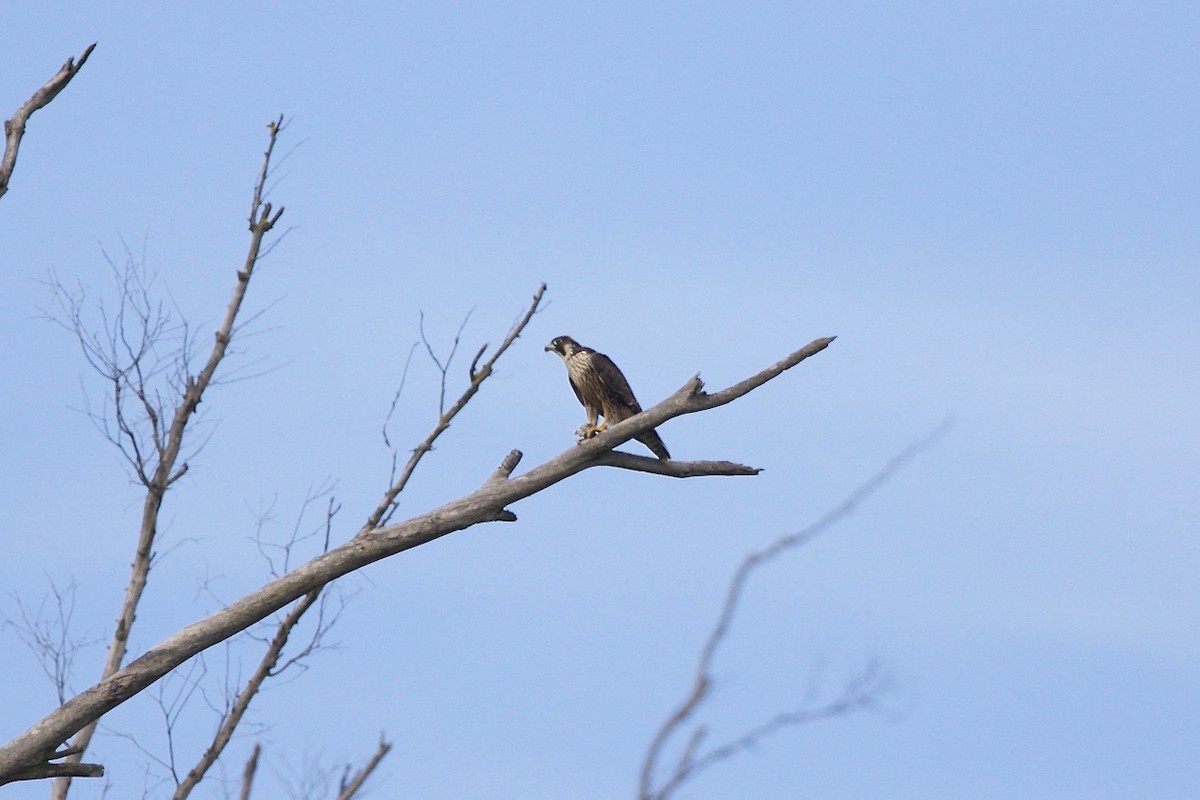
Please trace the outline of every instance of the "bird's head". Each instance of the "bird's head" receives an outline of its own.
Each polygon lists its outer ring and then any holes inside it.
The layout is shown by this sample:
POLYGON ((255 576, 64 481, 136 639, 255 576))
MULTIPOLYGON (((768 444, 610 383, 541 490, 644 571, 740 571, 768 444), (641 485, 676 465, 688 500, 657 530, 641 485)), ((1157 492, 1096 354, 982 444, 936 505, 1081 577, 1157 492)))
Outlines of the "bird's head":
POLYGON ((554 338, 550 343, 545 346, 544 350, 548 352, 553 352, 566 359, 576 352, 583 349, 581 345, 569 336, 560 336, 554 338))

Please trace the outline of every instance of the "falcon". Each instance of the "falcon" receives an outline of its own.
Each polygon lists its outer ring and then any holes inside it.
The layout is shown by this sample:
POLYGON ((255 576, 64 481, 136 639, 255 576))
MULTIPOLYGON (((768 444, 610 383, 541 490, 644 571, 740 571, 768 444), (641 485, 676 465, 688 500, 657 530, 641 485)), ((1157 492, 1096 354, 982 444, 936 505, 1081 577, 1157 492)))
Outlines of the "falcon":
MULTIPOLYGON (((553 339, 543 350, 560 355, 566 367, 570 384, 579 402, 585 407, 587 421, 577 432, 585 440, 605 430, 609 424, 617 424, 643 411, 622 372, 609 357, 579 343, 568 336, 560 336, 553 339), (597 424, 599 416, 604 417, 604 423, 597 424)), ((650 430, 635 437, 661 459, 670 460, 670 454, 656 431, 650 430)))

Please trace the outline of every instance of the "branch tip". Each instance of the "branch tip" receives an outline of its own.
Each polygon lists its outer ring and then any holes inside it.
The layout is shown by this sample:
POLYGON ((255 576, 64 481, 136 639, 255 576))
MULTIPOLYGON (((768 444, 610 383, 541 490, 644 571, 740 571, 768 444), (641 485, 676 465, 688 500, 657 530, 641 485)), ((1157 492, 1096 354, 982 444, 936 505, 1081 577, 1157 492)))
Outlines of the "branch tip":
POLYGON ((497 471, 502 473, 506 478, 510 475, 522 459, 523 453, 518 449, 513 449, 506 455, 499 466, 497 471))

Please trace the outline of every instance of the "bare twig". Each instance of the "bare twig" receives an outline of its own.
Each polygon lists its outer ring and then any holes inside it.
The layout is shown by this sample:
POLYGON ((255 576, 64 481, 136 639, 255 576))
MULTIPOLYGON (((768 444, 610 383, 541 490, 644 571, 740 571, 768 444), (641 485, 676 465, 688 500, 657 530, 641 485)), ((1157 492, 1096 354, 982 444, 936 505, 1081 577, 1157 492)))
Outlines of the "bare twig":
POLYGON ((48 763, 31 766, 17 773, 13 779, 17 781, 67 777, 102 777, 104 773, 104 766, 97 764, 74 762, 65 763, 48 763))
POLYGON ((825 706, 782 713, 731 742, 700 755, 695 754, 706 732, 701 725, 693 730, 669 778, 659 787, 655 788, 655 777, 664 747, 672 737, 682 732, 682 728, 709 696, 713 683, 712 664, 730 629, 746 584, 757 569, 787 552, 809 542, 852 513, 860 504, 893 478, 907 463, 946 433, 953 421, 948 417, 939 426, 889 460, 882 469, 849 494, 842 502, 806 528, 777 539, 767 547, 745 558, 735 572, 729 584, 720 614, 700 653, 693 683, 685 699, 665 721, 652 739, 643 762, 639 788, 639 800, 665 800, 678 788, 705 768, 734 755, 784 727, 839 715, 870 706, 883 683, 876 664, 849 683, 838 700, 825 706))
MULTIPOLYGON (((672 791, 708 767, 753 748, 763 740, 785 728, 842 716, 860 710, 869 710, 875 707, 880 693, 891 684, 876 662, 871 662, 861 673, 850 680, 836 699, 824 705, 806 707, 778 713, 770 719, 728 742, 712 749, 697 757, 681 760, 684 768, 679 770, 656 797, 667 798, 672 791)), ((705 730, 701 726, 697 732, 705 730)))
POLYGON ((4 123, 5 145, 3 155, 0 159, 0 198, 7 192, 12 173, 15 167, 21 141, 25 132, 26 123, 33 113, 49 104, 67 85, 84 65, 97 44, 93 43, 86 47, 77 60, 69 58, 52 78, 34 92, 32 96, 19 106, 13 116, 4 123))
MULTIPOLYGON (((59 703, 65 701, 75 659, 82 648, 99 640, 77 640, 71 630, 77 585, 73 581, 63 588, 51 581, 49 590, 36 610, 29 607, 18 596, 12 595, 20 618, 12 618, 5 613, 0 619, 5 627, 10 627, 34 655, 54 687, 59 703), (48 612, 47 607, 53 599, 53 606, 48 612)), ((72 754, 63 752, 58 757, 72 754)))
MULTIPOLYGON (((254 269, 258 261, 264 238, 281 217, 283 208, 273 211, 270 203, 263 200, 262 192, 270 167, 270 157, 283 124, 283 117, 268 124, 268 143, 254 189, 250 215, 251 238, 242 268, 237 272, 235 286, 208 358, 197 375, 185 375, 181 394, 169 420, 147 393, 147 375, 139 372, 143 355, 153 343, 155 330, 141 326, 142 336, 133 343, 124 338, 125 326, 119 322, 114 327, 121 348, 129 358, 133 377, 130 383, 122 377, 113 380, 115 409, 123 408, 120 392, 130 385, 142 403, 153 432, 155 453, 151 455, 136 449, 137 436, 132 433, 129 421, 118 414, 118 424, 123 439, 135 448, 131 459, 146 488, 138 540, 129 580, 101 675, 102 681, 117 673, 125 658, 128 640, 138 606, 148 579, 159 514, 166 492, 187 470, 187 462, 178 463, 188 424, 226 353, 254 269)), ((81 751, 68 760, 80 761, 94 733, 97 720, 93 719, 77 731, 72 742, 81 751)), ((69 789, 70 778, 55 780, 51 800, 64 800, 69 789)), ((149 307, 147 302, 136 307, 149 307)))
POLYGON ((414 342, 411 346, 407 355, 398 385, 384 420, 381 431, 384 444, 391 456, 391 464, 388 482, 390 486, 395 484, 399 457, 397 448, 392 442, 388 432, 388 427, 397 409, 402 394, 407 381, 407 377, 412 358, 420 343, 414 342))
MULTIPOLYGON (((522 456, 514 449, 476 490, 405 521, 376 527, 395 495, 388 496, 358 535, 177 632, 117 672, 75 696, 0 749, 0 785, 13 780, 13 774, 45 761, 64 739, 138 693, 184 661, 242 631, 299 598, 363 566, 483 522, 516 520, 508 506, 598 464, 607 452, 648 429, 678 416, 702 411, 732 401, 828 346, 832 338, 814 341, 752 377, 715 395, 704 394, 699 377, 694 377, 664 401, 520 475, 513 474, 522 456)), ((465 394, 444 414, 425 445, 448 425, 450 417, 477 391, 481 382, 490 374, 495 360, 511 343, 536 309, 544 287, 540 287, 523 321, 517 324, 496 354, 482 365, 465 394)))
POLYGON ((447 376, 460 343, 462 333, 466 326, 474 310, 473 307, 465 316, 456 333, 449 353, 446 358, 444 363, 438 358, 426 336, 424 329, 424 315, 422 311, 419 316, 419 333, 421 341, 424 345, 428 354, 440 373, 439 406, 438 410, 439 416, 444 414, 445 408, 445 397, 447 376))
POLYGON ((343 778, 338 795, 337 800, 352 800, 357 794, 365 782, 392 748, 392 743, 386 741, 385 736, 381 733, 377 749, 365 765, 347 780, 343 778))

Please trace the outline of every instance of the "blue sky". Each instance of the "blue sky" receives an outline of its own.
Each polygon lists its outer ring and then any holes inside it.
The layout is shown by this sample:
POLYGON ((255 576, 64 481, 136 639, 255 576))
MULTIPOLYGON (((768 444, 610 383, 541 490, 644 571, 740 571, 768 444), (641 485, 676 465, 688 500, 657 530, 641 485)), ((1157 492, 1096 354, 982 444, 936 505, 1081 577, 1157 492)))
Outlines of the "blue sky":
MULTIPOLYGON (((352 598, 334 636, 342 645, 260 699, 266 797, 311 761, 362 760, 384 728, 397 746, 376 779, 377 796, 588 798, 631 797, 645 743, 685 690, 729 573, 743 555, 813 520, 905 446, 953 413, 955 428, 840 527, 764 571, 748 593, 708 717, 716 738, 796 700, 812 681, 829 692, 872 657, 893 673, 892 715, 859 715, 788 732, 698 780, 683 797, 1185 798, 1200 795, 1200 503, 1197 499, 1200 369, 1198 9, 1186 3, 790 4, 377 4, 342 10, 295 4, 38 4, 5 13, 0 111, 6 116, 68 56, 100 42, 76 82, 32 120, 0 216, 3 502, 9 518, 0 588, 36 603, 51 580, 78 582, 80 636, 106 639, 124 586, 140 502, 116 455, 81 412, 82 387, 97 392, 70 337, 43 319, 48 271, 101 297, 110 287, 103 253, 144 252, 164 291, 200 331, 216 324, 246 246, 245 213, 270 118, 289 117, 274 195, 292 228, 255 277, 249 310, 264 311, 231 366, 267 374, 219 387, 204 403, 209 442, 165 507, 167 548, 132 636, 138 651, 260 582, 267 571, 251 542, 256 514, 269 507, 283 536, 308 490, 334 480, 342 508, 334 538, 356 531, 387 483, 387 457, 378 433, 422 313, 433 341, 446 343, 471 308, 464 349, 499 340, 541 280, 549 284, 548 305, 419 473, 400 508, 413 513, 474 488, 513 446, 535 465, 567 447, 582 415, 544 341, 564 332, 613 356, 648 405, 700 372, 711 387, 727 386, 818 336, 840 337, 827 351, 732 406, 669 423, 660 432, 677 458, 725 458, 766 468, 758 478, 674 481, 631 473, 589 472, 515 507, 519 522, 471 529, 375 566, 344 582, 352 598)), ((36 666, 7 630, 0 653, 6 688, 0 739, 22 731, 55 704, 36 666)), ((437 375, 417 359, 392 433, 415 444, 433 423, 437 375)), ((93 745, 121 797, 142 792, 146 757, 111 733, 93 745)), ((160 753, 152 705, 135 701, 105 720, 160 753)), ((212 717, 192 708, 179 749, 198 753, 212 717)), ((104 651, 82 652, 74 687, 91 684, 104 651)), ((236 776, 253 740, 233 745, 227 771, 236 776)), ((218 686, 227 658, 206 662, 218 686)))

